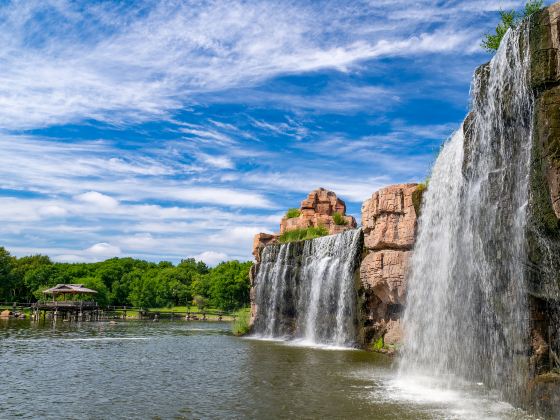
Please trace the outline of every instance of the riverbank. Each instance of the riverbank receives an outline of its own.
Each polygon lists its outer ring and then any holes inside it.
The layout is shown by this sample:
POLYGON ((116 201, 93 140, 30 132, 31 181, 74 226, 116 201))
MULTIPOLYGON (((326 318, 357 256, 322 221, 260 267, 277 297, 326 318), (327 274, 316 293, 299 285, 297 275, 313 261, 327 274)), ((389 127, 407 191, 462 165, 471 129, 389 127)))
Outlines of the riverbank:
MULTIPOLYGON (((201 321, 216 322, 220 321, 227 322, 234 322, 242 316, 246 316, 249 308, 243 308, 232 312, 228 312, 215 308, 207 308, 201 309, 195 306, 182 306, 151 308, 143 308, 119 307, 114 306, 103 309, 106 319, 113 319, 134 320, 143 319, 185 319, 191 321, 201 321)), ((24 314, 26 318, 30 317, 32 313, 30 306, 14 305, 0 305, 0 312, 5 311, 9 311, 16 313, 24 314)))

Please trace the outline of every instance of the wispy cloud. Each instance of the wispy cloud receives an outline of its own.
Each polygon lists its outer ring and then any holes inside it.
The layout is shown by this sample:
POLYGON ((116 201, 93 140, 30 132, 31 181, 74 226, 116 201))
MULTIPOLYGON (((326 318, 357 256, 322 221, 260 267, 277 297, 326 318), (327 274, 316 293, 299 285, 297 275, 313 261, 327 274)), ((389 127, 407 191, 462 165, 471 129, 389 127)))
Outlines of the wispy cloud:
MULTIPOLYGON (((134 5, 114 3, 79 4, 67 1, 36 1, 27 2, 6 2, 0 9, 0 37, 3 47, 0 52, 0 127, 16 129, 37 127, 95 118, 117 124, 169 116, 168 112, 197 103, 198 94, 254 84, 278 75, 309 72, 330 68, 345 72, 358 62, 375 58, 455 51, 473 43, 479 33, 468 27, 469 18, 461 5, 435 8, 428 2, 419 2, 415 5, 397 3, 357 3, 343 7, 334 2, 323 5, 317 3, 289 2, 280 4, 271 2, 139 2, 134 5), (436 16, 447 23, 434 30, 426 26, 436 16), (389 25, 382 24, 384 18, 400 23, 389 25)), ((484 9, 489 10, 498 7, 485 3, 484 9)))
POLYGON ((412 2, 403 0, 247 2, 192 1, 80 2, 65 0, 11 1, 0 4, 0 222, 1 243, 19 255, 41 252, 63 261, 91 261, 116 256, 179 260, 190 255, 214 264, 226 258, 250 258, 252 236, 259 231, 274 231, 285 208, 296 206, 310 190, 320 187, 332 189, 349 204, 349 211, 359 218, 360 202, 388 183, 422 180, 439 144, 450 134, 465 112, 469 79, 475 65, 488 58, 478 50, 480 35, 498 19, 492 11, 519 6, 522 1, 412 2))

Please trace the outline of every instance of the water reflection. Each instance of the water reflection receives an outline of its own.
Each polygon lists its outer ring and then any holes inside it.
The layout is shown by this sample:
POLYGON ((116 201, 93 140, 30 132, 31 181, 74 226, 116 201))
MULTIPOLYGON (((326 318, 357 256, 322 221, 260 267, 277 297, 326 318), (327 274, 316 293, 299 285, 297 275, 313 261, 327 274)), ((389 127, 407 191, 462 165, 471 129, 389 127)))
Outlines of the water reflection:
MULTIPOLYGON (((0 397, 0 418, 54 418, 59 419, 186 418, 344 418, 395 419, 472 418, 471 412, 461 411, 456 402, 462 400, 475 405, 480 401, 475 393, 457 394, 452 399, 435 401, 420 393, 417 399, 404 385, 396 382, 392 360, 384 356, 356 350, 341 351, 302 347, 267 341, 236 338, 229 333, 230 325, 226 323, 160 322, 79 323, 35 324, 25 321, 0 322, 0 370, 4 373, 5 385, 0 397)), ((511 407, 490 407, 488 417, 511 418, 511 407)))

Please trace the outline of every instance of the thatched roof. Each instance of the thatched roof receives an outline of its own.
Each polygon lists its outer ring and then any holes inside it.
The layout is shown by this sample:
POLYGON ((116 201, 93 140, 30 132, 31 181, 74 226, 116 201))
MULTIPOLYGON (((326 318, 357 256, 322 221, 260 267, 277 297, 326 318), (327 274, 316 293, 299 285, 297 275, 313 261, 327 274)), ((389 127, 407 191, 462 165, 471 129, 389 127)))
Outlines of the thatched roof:
POLYGON ((53 294, 53 295, 66 293, 67 294, 94 294, 98 292, 94 290, 87 288, 82 284, 58 284, 53 287, 43 291, 44 294, 53 294))

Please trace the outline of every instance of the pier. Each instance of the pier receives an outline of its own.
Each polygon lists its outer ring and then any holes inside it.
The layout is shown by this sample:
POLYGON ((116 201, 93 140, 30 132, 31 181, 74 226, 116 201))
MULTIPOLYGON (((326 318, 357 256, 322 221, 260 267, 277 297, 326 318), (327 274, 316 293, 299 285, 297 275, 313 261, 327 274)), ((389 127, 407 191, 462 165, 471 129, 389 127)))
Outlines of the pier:
POLYGON ((100 316, 100 309, 97 303, 91 300, 84 300, 85 297, 97 294, 97 291, 87 288, 82 284, 59 284, 42 292, 43 294, 52 296, 52 300, 36 302, 31 305, 32 313, 32 319, 39 320, 42 314, 43 319, 47 318, 47 313, 51 313, 54 320, 58 318, 65 320, 98 320, 100 316), (72 300, 67 299, 68 295, 73 296, 72 300), (63 300, 57 300, 62 294, 63 300))

